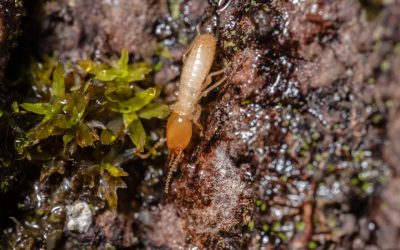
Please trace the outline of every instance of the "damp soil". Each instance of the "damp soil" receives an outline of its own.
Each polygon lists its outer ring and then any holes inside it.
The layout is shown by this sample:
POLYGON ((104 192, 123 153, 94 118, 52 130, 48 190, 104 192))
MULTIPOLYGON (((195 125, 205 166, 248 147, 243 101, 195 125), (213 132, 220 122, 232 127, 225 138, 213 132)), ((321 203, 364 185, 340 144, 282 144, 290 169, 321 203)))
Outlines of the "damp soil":
MULTIPOLYGON (((396 249, 400 244, 400 202, 397 193, 400 188, 400 91, 400 5, 399 1, 361 0, 323 1, 319 0, 257 1, 236 0, 220 1, 174 0, 165 1, 115 0, 57 0, 53 1, 6 1, 0 4, 0 111, 9 109, 13 102, 31 94, 29 84, 18 81, 30 58, 42 59, 55 54, 59 61, 73 63, 81 59, 104 60, 118 56, 122 49, 127 48, 133 61, 145 60, 153 63, 159 45, 168 49, 169 55, 161 59, 163 67, 151 75, 151 81, 162 85, 161 101, 172 105, 176 99, 183 54, 198 31, 213 33, 219 41, 213 71, 224 68, 227 81, 200 101, 203 110, 200 120, 203 127, 203 135, 197 130, 171 183, 169 195, 163 193, 167 154, 164 148, 155 159, 132 159, 121 166, 130 175, 123 178, 128 188, 118 190, 118 207, 114 210, 88 186, 77 185, 87 167, 84 150, 77 159, 66 161, 51 160, 51 165, 60 166, 44 179, 41 173, 48 165, 19 158, 13 146, 15 138, 22 132, 9 114, 1 112, 1 138, 5 145, 0 151, 0 249, 370 249, 396 249)), ((165 122, 161 122, 151 126, 165 127, 165 122)))

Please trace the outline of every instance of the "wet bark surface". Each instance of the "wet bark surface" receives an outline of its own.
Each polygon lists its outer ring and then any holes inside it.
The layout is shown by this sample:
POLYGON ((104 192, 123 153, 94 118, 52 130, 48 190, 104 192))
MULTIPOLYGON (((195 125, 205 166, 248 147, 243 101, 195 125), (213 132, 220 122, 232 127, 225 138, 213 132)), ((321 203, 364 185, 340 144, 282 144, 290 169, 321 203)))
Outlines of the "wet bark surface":
MULTIPOLYGON (((196 24, 204 32, 213 32, 218 38, 218 49, 213 70, 225 68, 226 82, 201 101, 203 109, 201 120, 205 132, 201 137, 198 130, 178 170, 174 175, 168 196, 162 193, 165 159, 136 161, 125 166, 130 175, 125 180, 129 188, 119 191, 119 211, 88 209, 93 200, 90 195, 78 189, 73 195, 60 189, 52 190, 54 183, 40 184, 37 175, 20 187, 28 197, 42 194, 50 198, 46 207, 61 204, 68 207, 53 231, 45 231, 46 223, 53 223, 47 218, 40 223, 47 241, 33 243, 21 236, 26 231, 17 229, 22 225, 9 226, 9 234, 22 246, 73 249, 90 246, 100 250, 110 247, 138 249, 172 249, 196 247, 202 249, 394 249, 399 245, 400 214, 397 193, 399 189, 400 133, 399 99, 400 65, 400 5, 399 1, 320 1, 222 1, 218 3, 203 1, 84 1, 58 0, 42 4, 43 17, 39 21, 41 33, 37 38, 36 54, 50 54, 57 50, 61 59, 74 61, 88 56, 99 59, 116 53, 127 47, 135 59, 143 58, 150 60, 160 41, 170 49, 171 57, 164 60, 164 68, 153 76, 156 82, 164 84, 162 96, 166 103, 174 103, 182 56, 196 32, 196 24)), ((38 205, 32 200, 25 203, 38 205)))

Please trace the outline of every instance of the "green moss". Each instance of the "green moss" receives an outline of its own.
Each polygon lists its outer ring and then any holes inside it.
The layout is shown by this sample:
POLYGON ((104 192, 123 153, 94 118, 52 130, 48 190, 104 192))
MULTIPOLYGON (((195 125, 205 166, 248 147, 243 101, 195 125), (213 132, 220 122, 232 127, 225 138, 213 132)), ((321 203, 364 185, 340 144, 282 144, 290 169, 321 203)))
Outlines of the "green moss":
POLYGON ((305 222, 301 220, 299 221, 297 221, 295 225, 296 230, 299 232, 300 232, 304 231, 305 227, 305 222))
POLYGON ((252 103, 251 100, 242 100, 241 103, 241 105, 245 106, 251 104, 252 103))
POLYGON ((388 61, 385 60, 381 62, 380 66, 380 70, 384 73, 386 73, 390 70, 391 66, 389 61, 388 61))
POLYGON ((394 51, 396 55, 400 55, 400 43, 398 43, 394 46, 393 51, 394 51))
POLYGON ((169 0, 169 6, 170 14, 173 20, 174 19, 178 19, 180 15, 180 4, 184 1, 180 0, 169 0))
POLYGON ((378 114, 374 114, 371 118, 372 124, 377 125, 383 120, 383 119, 382 115, 378 114))
POLYGON ((365 157, 365 152, 363 150, 359 150, 355 152, 354 151, 353 156, 355 161, 359 163, 363 161, 365 157))
POLYGON ((361 185, 361 190, 364 192, 369 193, 371 192, 373 188, 372 184, 367 182, 363 182, 362 187, 361 185))
POLYGON ((333 173, 336 169, 336 166, 334 164, 330 163, 327 165, 327 169, 329 173, 333 173))
POLYGON ((167 47, 165 47, 162 43, 158 43, 157 46, 155 53, 155 55, 161 57, 161 58, 170 59, 172 58, 172 56, 170 52, 167 47))
POLYGON ((277 232, 279 232, 281 230, 281 226, 282 226, 280 222, 278 221, 277 221, 273 223, 272 227, 272 231, 277 232))
POLYGON ((267 209, 267 204, 263 203, 260 207, 261 212, 265 212, 267 209))
POLYGON ((360 182, 358 178, 352 178, 351 180, 351 184, 355 186, 359 184, 359 182, 360 182))
POLYGON ((351 149, 348 145, 343 145, 342 148, 342 150, 348 153, 352 150, 351 149))
POLYGON ((9 183, 6 181, 1 181, 0 184, 0 193, 6 193, 8 191, 9 183))
POLYGON ((367 82, 370 86, 371 85, 375 84, 376 81, 375 78, 371 77, 369 78, 368 78, 367 82))
POLYGON ((317 162, 321 162, 323 160, 323 156, 321 154, 317 154, 315 155, 315 159, 317 162))
POLYGON ((314 132, 313 133, 311 136, 314 141, 316 141, 320 139, 320 134, 316 131, 314 132))
POLYGON ((265 225, 262 226, 262 231, 264 232, 268 232, 270 228, 269 227, 269 226, 265 224, 265 225))
POLYGON ((318 245, 317 244, 315 241, 309 241, 308 246, 308 248, 312 250, 312 249, 316 249, 318 245))
POLYGON ((148 151, 149 156, 156 155, 155 149, 150 145, 151 141, 147 136, 147 130, 144 121, 152 119, 165 119, 169 113, 169 108, 164 104, 156 102, 161 90, 157 87, 143 88, 138 82, 145 80, 147 75, 152 71, 152 66, 145 62, 141 62, 130 64, 128 50, 123 50, 119 59, 105 64, 89 60, 81 60, 77 65, 56 63, 54 59, 46 58, 43 63, 34 62, 31 68, 32 89, 36 97, 35 101, 24 102, 20 104, 13 103, 12 107, 14 114, 22 120, 27 120, 29 125, 24 135, 16 139, 15 148, 22 158, 41 162, 43 180, 53 173, 63 174, 59 167, 55 171, 44 166, 57 157, 64 159, 79 161, 85 161, 85 157, 78 156, 83 148, 88 149, 95 154, 96 150, 100 148, 105 152, 109 152, 113 157, 109 155, 102 158, 95 155, 87 155, 87 159, 98 159, 92 166, 81 170, 82 176, 92 176, 83 180, 88 180, 87 185, 95 187, 98 196, 105 200, 111 208, 115 208, 117 204, 117 198, 116 189, 126 187, 121 178, 128 175, 118 164, 106 158, 113 158, 123 148, 134 148, 138 153, 148 151))
POLYGON ((254 221, 250 221, 248 224, 248 226, 249 230, 253 230, 255 227, 255 222, 254 221))

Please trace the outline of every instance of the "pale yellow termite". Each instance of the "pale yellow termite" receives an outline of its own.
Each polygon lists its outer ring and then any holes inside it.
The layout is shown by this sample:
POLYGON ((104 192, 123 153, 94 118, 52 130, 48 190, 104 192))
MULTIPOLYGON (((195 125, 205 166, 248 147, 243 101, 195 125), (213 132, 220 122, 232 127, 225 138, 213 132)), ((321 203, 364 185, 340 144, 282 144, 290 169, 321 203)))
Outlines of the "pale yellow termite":
POLYGON ((223 72, 223 70, 215 72, 209 74, 212 65, 214 60, 216 49, 216 38, 211 34, 200 34, 195 38, 186 54, 184 56, 183 61, 184 65, 181 73, 178 97, 176 102, 172 108, 172 112, 168 120, 166 133, 167 141, 167 146, 169 150, 169 159, 168 163, 169 171, 166 181, 165 188, 165 192, 168 193, 170 180, 173 173, 176 169, 183 157, 183 151, 188 145, 192 136, 192 123, 199 125, 198 120, 201 113, 201 108, 198 103, 201 98, 205 96, 224 81, 226 77, 211 85, 211 77, 223 72))

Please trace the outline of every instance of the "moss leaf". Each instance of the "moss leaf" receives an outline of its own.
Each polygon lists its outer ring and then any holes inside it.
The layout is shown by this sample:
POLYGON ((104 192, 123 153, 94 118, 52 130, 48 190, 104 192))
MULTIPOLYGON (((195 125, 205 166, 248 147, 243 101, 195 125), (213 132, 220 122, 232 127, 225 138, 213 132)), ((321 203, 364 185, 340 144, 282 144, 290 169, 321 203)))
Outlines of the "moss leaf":
MULTIPOLYGON (((131 82, 137 81, 144 80, 147 74, 152 71, 152 67, 147 63, 143 62, 134 64, 128 64, 129 60, 129 51, 123 48, 120 58, 118 62, 114 62, 111 68, 107 68, 105 65, 99 64, 89 60, 84 60, 79 62, 79 65, 87 72, 94 75, 97 80, 106 82, 107 83, 116 83, 124 85, 131 82)), ((112 92, 114 92, 116 87, 114 85, 112 92)))
POLYGON ((67 105, 66 108, 67 113, 71 114, 70 122, 74 125, 79 123, 81 120, 84 114, 86 108, 90 100, 89 95, 83 95, 79 92, 74 92, 68 99, 67 105))
POLYGON ((45 122, 49 120, 53 115, 54 109, 52 105, 48 103, 23 103, 19 105, 24 109, 30 112, 42 115, 44 115, 42 122, 45 122))
POLYGON ((121 69, 126 69, 128 65, 129 57, 129 53, 127 49, 123 49, 121 52, 121 54, 120 58, 118 62, 118 67, 121 69))
POLYGON ((156 88, 149 88, 137 94, 136 93, 135 97, 129 99, 125 101, 120 101, 113 99, 109 98, 109 100, 113 103, 117 105, 112 108, 113 111, 121 113, 130 113, 135 112, 139 110, 148 104, 155 98, 157 93, 156 88))
POLYGON ((123 116, 124 124, 126 128, 129 127, 129 126, 133 121, 138 120, 138 117, 135 112, 131 112, 133 113, 124 113, 123 116))
POLYGON ((89 127, 84 123, 80 123, 80 125, 79 125, 76 137, 76 140, 79 146, 83 147, 92 146, 94 142, 94 141, 98 140, 98 138, 97 134, 94 133, 96 132, 91 131, 89 127))
POLYGON ((63 139, 64 145, 68 144, 70 142, 75 138, 75 134, 73 133, 71 132, 73 131, 71 131, 67 132, 67 133, 63 135, 63 139))
POLYGON ((113 69, 107 69, 101 70, 96 74, 95 79, 106 82, 109 81, 119 80, 127 77, 128 73, 127 70, 123 70, 115 68, 111 68, 113 69))
POLYGON ((54 130, 54 127, 52 123, 48 121, 47 122, 41 123, 36 126, 27 132, 27 135, 29 139, 34 140, 41 140, 47 138, 51 136, 54 130))
POLYGON ((82 60, 78 62, 78 65, 86 72, 91 74, 96 75, 100 72, 99 71, 103 70, 107 68, 106 65, 94 62, 95 61, 89 60, 82 60))
POLYGON ((143 152, 144 151, 144 147, 146 140, 146 134, 142 124, 140 121, 141 120, 135 120, 128 126, 129 135, 132 141, 136 147, 139 152, 143 152))
POLYGON ((116 209, 117 205, 117 189, 120 188, 126 188, 126 184, 123 182, 121 178, 117 177, 113 177, 107 174, 102 174, 100 178, 100 183, 99 183, 97 192, 99 197, 106 200, 108 204, 111 209, 116 209))
POLYGON ((146 75, 152 71, 151 66, 150 66, 146 63, 138 63, 128 67, 128 74, 125 80, 128 82, 140 81, 145 79, 146 75))
POLYGON ((102 144, 108 145, 114 142, 117 138, 118 137, 114 135, 110 130, 106 129, 102 130, 100 137, 100 140, 102 144))
POLYGON ((113 165, 109 163, 102 163, 101 166, 102 169, 104 169, 109 172, 111 176, 116 177, 128 176, 128 173, 126 172, 121 168, 113 165))
POLYGON ((141 118, 145 119, 149 119, 154 118, 163 119, 167 117, 169 115, 170 111, 167 105, 163 104, 155 103, 151 103, 147 105, 142 109, 138 112, 138 116, 141 118))
POLYGON ((129 106, 132 111, 137 111, 142 108, 146 105, 150 103, 156 96, 156 92, 157 94, 156 88, 149 88, 135 95, 135 97, 128 100, 124 103, 124 105, 129 106))
POLYGON ((52 97, 58 100, 64 98, 65 93, 64 78, 64 71, 63 66, 59 63, 58 63, 54 71, 53 76, 52 89, 51 94, 52 92, 52 97))
POLYGON ((69 120, 66 115, 60 114, 56 114, 51 121, 54 126, 58 128, 64 129, 68 129, 72 127, 73 125, 69 120))

